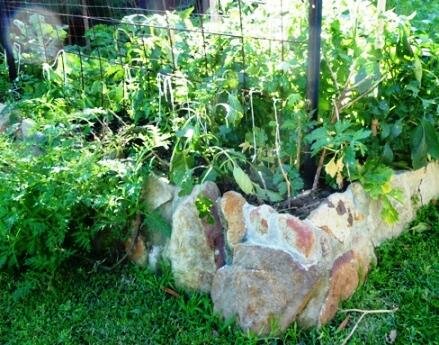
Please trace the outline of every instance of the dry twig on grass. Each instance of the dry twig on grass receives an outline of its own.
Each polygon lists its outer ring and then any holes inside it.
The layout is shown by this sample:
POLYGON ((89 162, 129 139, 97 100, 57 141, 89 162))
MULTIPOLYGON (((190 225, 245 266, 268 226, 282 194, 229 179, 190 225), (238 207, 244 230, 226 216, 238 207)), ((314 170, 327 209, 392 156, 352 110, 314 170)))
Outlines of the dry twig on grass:
POLYGON ((393 308, 395 309, 387 310, 384 309, 380 310, 372 310, 352 309, 340 310, 340 312, 344 312, 346 313, 351 312, 355 312, 362 313, 362 314, 357 321, 351 331, 341 344, 342 345, 346 345, 352 336, 362 320, 366 315, 373 314, 396 313, 395 312, 399 309, 397 308, 393 308))

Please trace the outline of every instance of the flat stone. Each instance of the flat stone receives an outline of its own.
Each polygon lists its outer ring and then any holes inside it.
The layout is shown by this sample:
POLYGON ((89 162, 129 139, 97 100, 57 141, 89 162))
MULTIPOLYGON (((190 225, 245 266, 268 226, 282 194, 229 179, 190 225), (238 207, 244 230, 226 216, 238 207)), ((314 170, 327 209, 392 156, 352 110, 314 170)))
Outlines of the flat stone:
POLYGON ((245 330, 251 330, 259 334, 266 334, 272 331, 271 326, 279 327, 274 331, 284 331, 305 307, 309 299, 315 294, 321 278, 320 273, 316 267, 306 268, 296 262, 292 256, 286 252, 278 249, 264 247, 256 245, 238 244, 235 249, 234 261, 232 266, 225 266, 215 274, 211 295, 214 303, 215 310, 228 318, 237 317, 239 325, 245 330))

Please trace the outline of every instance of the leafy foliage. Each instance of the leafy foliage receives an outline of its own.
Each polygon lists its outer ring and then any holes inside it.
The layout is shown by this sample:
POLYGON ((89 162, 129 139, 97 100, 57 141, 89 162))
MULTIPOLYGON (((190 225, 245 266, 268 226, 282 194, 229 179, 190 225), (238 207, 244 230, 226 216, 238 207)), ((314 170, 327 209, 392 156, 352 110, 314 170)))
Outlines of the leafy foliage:
POLYGON ((206 220, 208 224, 212 224, 214 223, 214 219, 212 215, 213 201, 209 198, 205 196, 199 196, 195 201, 195 205, 199 213, 199 217, 206 220))
MULTIPOLYGON (((138 213, 145 214, 145 222, 149 224, 155 219, 140 200, 143 182, 148 173, 148 166, 144 163, 149 161, 152 151, 165 143, 155 141, 156 132, 138 128, 136 133, 126 127, 123 132, 113 133, 110 129, 97 140, 91 141, 87 140, 90 128, 73 123, 68 126, 45 126, 41 134, 45 141, 37 146, 33 141, 15 141, 5 136, 1 136, 0 145, 2 153, 0 161, 0 194, 2 198, 0 205, 0 266, 8 268, 29 267, 33 270, 51 274, 67 259, 74 255, 89 255, 92 250, 101 255, 111 253, 117 246, 118 241, 128 237, 131 222, 138 213), (127 144, 134 140, 138 143, 130 147, 132 153, 126 158, 120 156, 122 151, 127 148, 127 144)), ((82 115, 86 117, 86 110, 82 115)))

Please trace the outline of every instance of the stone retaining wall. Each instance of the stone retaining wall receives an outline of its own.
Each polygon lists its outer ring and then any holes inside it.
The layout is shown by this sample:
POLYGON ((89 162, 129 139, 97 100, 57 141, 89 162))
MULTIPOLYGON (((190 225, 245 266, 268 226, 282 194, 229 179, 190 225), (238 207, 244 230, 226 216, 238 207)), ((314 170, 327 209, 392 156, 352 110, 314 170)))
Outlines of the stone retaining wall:
POLYGON ((273 323, 283 331, 295 320, 303 327, 317 326, 327 323, 336 313, 340 302, 350 297, 364 280, 371 266, 375 264, 374 248, 385 240, 399 235, 414 217, 418 208, 439 196, 439 163, 430 163, 427 167, 414 171, 398 173, 393 177, 392 186, 403 191, 404 199, 394 204, 399 213, 399 221, 391 225, 385 223, 380 217, 381 207, 379 202, 369 198, 360 184, 354 183, 343 193, 332 194, 303 221, 291 215, 279 213, 268 205, 254 206, 249 204, 241 194, 227 191, 221 198, 216 184, 209 182, 196 187, 190 196, 178 197, 176 188, 168 185, 164 180, 153 178, 146 187, 145 201, 163 214, 172 224, 172 234, 169 240, 154 241, 149 238, 150 263, 155 262, 150 254, 160 252, 171 262, 177 284, 186 288, 210 293, 216 310, 226 318, 236 317, 242 328, 260 333, 268 333, 273 323), (199 218, 195 200, 202 195, 215 202, 212 212, 213 223, 199 218))

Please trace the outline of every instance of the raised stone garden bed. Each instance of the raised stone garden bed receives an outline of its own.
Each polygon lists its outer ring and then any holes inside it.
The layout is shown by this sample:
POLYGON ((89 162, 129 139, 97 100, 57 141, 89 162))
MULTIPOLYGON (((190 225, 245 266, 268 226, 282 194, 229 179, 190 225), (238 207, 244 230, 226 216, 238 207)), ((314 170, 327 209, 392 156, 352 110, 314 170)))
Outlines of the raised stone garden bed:
POLYGON ((241 194, 231 191, 221 196, 217 186, 210 182, 196 187, 188 197, 178 197, 177 189, 167 183, 164 179, 152 178, 147 182, 145 198, 147 203, 162 214, 172 225, 172 236, 166 240, 163 236, 148 235, 142 262, 144 264, 148 253, 150 266, 155 263, 159 252, 170 261, 177 284, 185 288, 210 293, 216 310, 226 318, 236 318, 242 328, 260 333, 268 333, 273 324, 283 331, 295 320, 303 327, 317 326, 327 323, 336 313, 340 302, 350 297, 363 281, 375 261, 374 248, 385 240, 399 235, 414 217, 418 208, 439 196, 439 163, 431 163, 426 167, 418 170, 398 173, 393 177, 392 185, 403 192, 403 200, 394 204, 399 213, 399 221, 391 225, 385 223, 380 217, 381 205, 367 195, 361 185, 353 182, 345 192, 330 194, 304 221, 289 214, 283 214, 266 205, 256 206, 250 205, 241 194), (201 196, 213 200, 212 217, 201 219, 195 201, 201 196))

